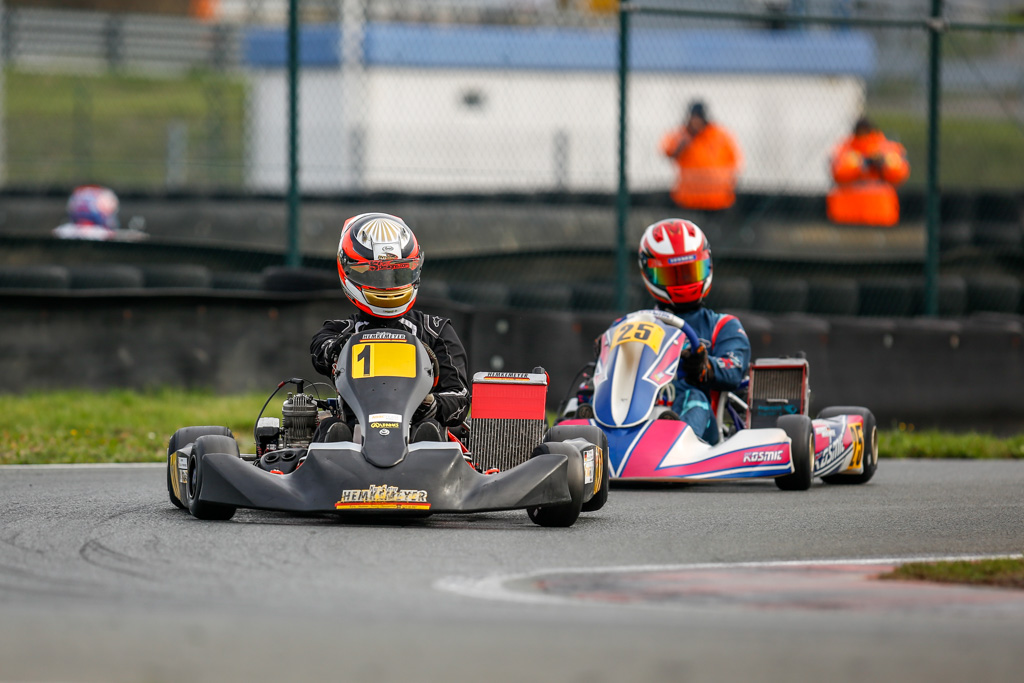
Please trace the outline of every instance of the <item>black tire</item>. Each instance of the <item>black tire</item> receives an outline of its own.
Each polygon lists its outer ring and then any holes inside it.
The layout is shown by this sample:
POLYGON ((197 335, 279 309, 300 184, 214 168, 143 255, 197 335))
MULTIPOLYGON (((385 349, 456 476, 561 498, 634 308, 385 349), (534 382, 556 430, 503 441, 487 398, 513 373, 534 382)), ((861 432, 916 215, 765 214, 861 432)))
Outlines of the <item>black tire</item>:
POLYGON ((777 426, 785 431, 792 441, 791 452, 795 469, 793 473, 775 478, 775 482, 779 489, 790 491, 804 491, 809 489, 812 483, 814 448, 814 436, 811 418, 803 415, 787 415, 780 417, 777 421, 777 426))
POLYGON ((808 302, 808 312, 812 314, 825 315, 841 315, 848 316, 857 315, 859 308, 859 286, 856 280, 848 278, 822 278, 809 281, 808 302))
POLYGON ((210 288, 212 281, 210 270, 205 266, 186 264, 143 265, 142 270, 145 286, 149 288, 210 288))
POLYGON ((610 462, 607 438, 603 430, 595 426, 573 425, 552 427, 545 436, 545 442, 562 442, 578 438, 582 439, 597 446, 601 453, 601 474, 600 487, 588 501, 584 502, 581 508, 583 512, 593 512, 601 509, 607 502, 610 486, 610 462))
POLYGON ((168 492, 171 503, 180 509, 187 509, 186 505, 175 495, 171 475, 171 455, 177 450, 195 441, 201 436, 208 435, 233 436, 232 430, 222 426, 193 426, 179 429, 170 437, 167 450, 167 480, 168 492))
POLYGON ((141 289, 144 285, 144 278, 141 270, 135 266, 112 264, 91 266, 77 266, 69 268, 70 274, 70 288, 75 289, 141 289))
POLYGON ((0 288, 11 289, 68 289, 70 282, 70 273, 66 267, 54 265, 26 265, 24 266, 0 266, 0 288))
POLYGON ((208 453, 226 453, 238 456, 239 452, 237 442, 233 437, 214 435, 205 435, 196 439, 189 457, 188 466, 188 478, 186 496, 190 513, 198 519, 207 520, 228 520, 235 514, 236 508, 232 506, 200 501, 199 496, 202 490, 203 470, 203 458, 208 453))
POLYGON ((714 310, 722 309, 737 310, 749 310, 753 308, 753 289, 751 281, 744 277, 721 277, 713 280, 711 289, 706 298, 707 305, 714 310))
POLYGON ((267 291, 288 292, 301 292, 331 290, 336 290, 340 286, 337 274, 330 271, 310 268, 299 268, 271 266, 262 270, 263 289, 267 291))
POLYGON ((836 485, 857 485, 866 483, 871 480, 877 470, 878 462, 878 445, 876 419, 871 411, 866 408, 853 406, 833 406, 820 411, 816 417, 821 418, 829 418, 847 414, 858 415, 864 419, 865 443, 863 458, 864 469, 863 473, 855 475, 832 474, 821 478, 826 483, 836 485))
POLYGON ((568 460, 567 473, 567 481, 571 499, 566 503, 528 508, 528 515, 535 524, 546 527, 568 527, 573 525, 581 513, 584 494, 584 472, 582 456, 577 448, 571 444, 560 442, 541 443, 535 450, 531 457, 546 453, 565 454, 568 460))
POLYGON ((250 291, 261 290, 263 285, 263 276, 258 273, 228 271, 211 273, 211 287, 218 290, 237 290, 250 291))
POLYGON ((807 311, 809 296, 809 284, 803 279, 777 279, 760 281, 753 289, 752 304, 754 310, 771 313, 802 313, 807 311))

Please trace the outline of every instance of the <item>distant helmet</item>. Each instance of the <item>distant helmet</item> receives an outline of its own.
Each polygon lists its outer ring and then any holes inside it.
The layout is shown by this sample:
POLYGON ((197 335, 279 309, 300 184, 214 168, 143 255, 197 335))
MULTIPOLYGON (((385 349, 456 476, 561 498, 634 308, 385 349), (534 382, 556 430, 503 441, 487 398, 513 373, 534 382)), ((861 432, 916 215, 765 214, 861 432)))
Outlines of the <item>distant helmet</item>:
POLYGON ((375 317, 392 318, 402 316, 411 309, 417 296, 423 260, 423 254, 412 231, 401 218, 383 213, 366 213, 348 219, 342 229, 338 252, 338 269, 341 283, 346 295, 358 309, 375 317))
POLYGON ((67 211, 69 223, 83 225, 94 225, 116 231, 119 227, 118 215, 119 201, 114 192, 105 187, 90 185, 78 187, 74 190, 67 203, 67 211))
POLYGON ((698 304, 710 291, 712 283, 712 260, 709 243, 701 229, 693 223, 682 219, 672 218, 659 221, 647 227, 640 242, 639 253, 639 265, 644 284, 651 295, 660 302, 671 305, 698 304))

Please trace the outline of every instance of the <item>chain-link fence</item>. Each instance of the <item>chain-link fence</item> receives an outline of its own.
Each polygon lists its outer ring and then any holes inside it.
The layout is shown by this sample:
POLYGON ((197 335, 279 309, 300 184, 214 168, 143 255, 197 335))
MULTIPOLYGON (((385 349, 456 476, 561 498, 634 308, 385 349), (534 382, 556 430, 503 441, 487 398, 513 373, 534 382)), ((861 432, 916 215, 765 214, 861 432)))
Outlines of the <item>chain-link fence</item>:
MULTIPOLYGON (((735 310, 833 315, 914 315, 928 311, 930 281, 939 315, 1020 311, 1024 196, 1024 35, 1016 27, 1011 2, 883 2, 747 0, 646 4, 588 0, 303 0, 299 7, 298 182, 304 199, 296 242, 305 265, 330 269, 342 218, 369 209, 401 214, 418 231, 430 261, 425 291, 475 305, 610 311, 646 304, 633 257, 642 227, 668 215, 692 218, 707 231, 715 256, 713 306, 735 310), (833 152, 863 114, 906 149, 910 175, 898 188, 899 219, 892 226, 838 223, 829 215, 833 152), (699 99, 708 118, 734 136, 742 156, 732 203, 711 209, 680 206, 669 197, 680 173, 662 144, 699 99), (941 58, 937 147, 929 153, 930 51, 937 38, 941 58), (620 74, 626 85, 622 198, 619 202, 620 74), (628 72, 619 74, 620 17, 628 18, 628 72), (929 185, 930 153, 938 160, 934 188, 929 185), (936 199, 937 219, 929 220, 929 197, 936 199)), ((253 273, 282 261, 290 243, 284 198, 289 189, 288 0, 132 1, 81 3, 7 1, 2 5, 3 113, 0 163, 7 198, 3 232, 50 232, 72 187, 86 182, 112 186, 122 197, 122 223, 138 214, 159 250, 120 252, 108 258, 176 260, 253 273)), ((45 260, 54 250, 17 258, 45 260)), ((61 258, 85 259, 80 249, 61 258)))

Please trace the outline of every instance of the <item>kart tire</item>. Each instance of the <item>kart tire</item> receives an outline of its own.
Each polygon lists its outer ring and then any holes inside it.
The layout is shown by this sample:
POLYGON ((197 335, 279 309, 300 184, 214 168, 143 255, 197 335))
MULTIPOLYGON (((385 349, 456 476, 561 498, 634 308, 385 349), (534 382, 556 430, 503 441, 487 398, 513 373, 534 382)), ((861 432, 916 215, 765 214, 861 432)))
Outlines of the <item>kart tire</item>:
POLYGON ((193 446, 188 462, 188 479, 185 493, 190 513, 198 519, 207 520, 229 520, 235 513, 236 507, 198 500, 202 489, 203 471, 203 458, 208 453, 226 453, 238 456, 238 445, 234 438, 226 436, 212 435, 198 437, 193 446))
POLYGON ((545 442, 562 442, 573 439, 580 438, 599 447, 602 455, 600 487, 588 501, 584 502, 581 508, 583 512, 591 512, 599 510, 606 504, 610 486, 610 465, 608 444, 606 435, 599 427, 582 425, 553 426, 545 436, 545 442))
POLYGON ((169 497, 172 504, 179 509, 187 509, 187 507, 174 493, 171 477, 171 455, 177 450, 193 442, 201 436, 208 435, 233 436, 232 430, 222 426, 193 426, 179 429, 170 437, 167 450, 167 484, 169 497))
POLYGON ((779 489, 790 491, 802 491, 810 489, 813 473, 814 447, 814 436, 811 418, 803 415, 786 415, 777 419, 777 427, 783 429, 791 439, 791 452, 795 470, 790 474, 774 478, 779 489))
POLYGON ((537 446, 531 457, 548 453, 567 455, 567 481, 571 500, 566 503, 527 508, 528 516, 535 524, 546 527, 568 527, 573 525, 581 513, 584 494, 584 473, 583 460, 579 451, 574 445, 562 442, 547 442, 537 446))
POLYGON ((864 419, 865 445, 863 457, 863 473, 854 475, 834 474, 821 477, 826 484, 840 485, 857 485, 866 483, 871 480, 877 470, 878 462, 878 442, 876 420, 872 412, 866 408, 853 406, 832 406, 824 409, 818 413, 817 418, 829 418, 841 415, 859 415, 864 419))

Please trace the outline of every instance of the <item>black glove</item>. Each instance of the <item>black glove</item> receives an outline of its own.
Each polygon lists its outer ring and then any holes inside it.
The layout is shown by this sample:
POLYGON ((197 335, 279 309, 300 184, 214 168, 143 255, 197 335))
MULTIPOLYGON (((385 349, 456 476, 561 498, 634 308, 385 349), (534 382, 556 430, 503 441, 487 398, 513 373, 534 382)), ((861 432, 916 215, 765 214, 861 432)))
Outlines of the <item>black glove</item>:
POLYGON ((412 419, 412 423, 417 423, 427 419, 434 418, 437 412, 437 403, 432 393, 427 395, 413 413, 412 419))
POLYGON ((332 376, 337 376, 337 363, 341 352, 347 342, 351 337, 353 333, 351 332, 340 335, 330 342, 326 352, 326 357, 331 360, 332 366, 332 376))
POLYGON ((697 386, 706 384, 712 380, 714 375, 713 369, 704 344, 700 344, 696 349, 691 349, 684 352, 682 362, 685 378, 688 384, 693 386, 697 386))

